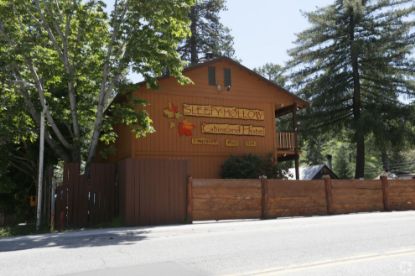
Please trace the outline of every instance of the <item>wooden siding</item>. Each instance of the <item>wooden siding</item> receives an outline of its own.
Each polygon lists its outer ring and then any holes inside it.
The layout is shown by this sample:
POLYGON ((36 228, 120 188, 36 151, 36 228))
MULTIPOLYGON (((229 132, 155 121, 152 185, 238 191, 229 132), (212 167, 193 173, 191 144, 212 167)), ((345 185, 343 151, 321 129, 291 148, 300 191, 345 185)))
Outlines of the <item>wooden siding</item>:
POLYGON ((160 87, 156 90, 149 90, 142 86, 134 93, 136 97, 147 100, 149 104, 146 108, 153 121, 156 132, 141 139, 136 139, 124 131, 119 136, 119 141, 117 145, 121 148, 117 154, 112 160, 120 160, 126 157, 139 158, 157 158, 188 159, 191 164, 191 176, 198 178, 216 178, 220 176, 221 164, 231 155, 255 154, 264 156, 268 154, 276 154, 276 141, 275 110, 284 106, 292 105, 296 99, 254 74, 227 60, 218 60, 217 62, 208 65, 216 67, 216 81, 221 87, 219 91, 217 86, 208 84, 208 66, 201 66, 185 72, 186 74, 195 84, 180 86, 174 78, 165 78, 160 80, 160 87), (192 104, 222 106, 262 110, 265 116, 264 120, 251 120, 197 117, 188 116, 170 119, 163 115, 163 110, 173 103, 178 108, 178 112, 183 113, 183 104, 192 104), (203 123, 232 124, 257 126, 265 128, 265 136, 219 135, 202 133, 201 127, 203 123), (180 136, 178 130, 178 125, 183 118, 195 126, 191 136, 180 136), (232 86, 228 92, 224 85, 224 68, 231 69, 232 86), (192 144, 192 138, 205 138, 215 141, 218 145, 198 144, 192 144), (234 147, 226 146, 226 140, 239 145, 234 147), (124 148, 131 148, 131 154, 126 156, 124 148))
MULTIPOLYGON (((126 159, 132 157, 133 151, 133 147, 132 149, 134 136, 133 134, 128 126, 120 124, 114 126, 114 131, 117 133, 118 137, 114 145, 115 153, 115 154, 109 156, 108 160, 105 160, 111 162, 126 159)), ((101 142, 97 151, 99 155, 100 149, 101 149, 105 147, 101 142)), ((97 156, 96 160, 99 161, 103 161, 101 157, 97 156)))

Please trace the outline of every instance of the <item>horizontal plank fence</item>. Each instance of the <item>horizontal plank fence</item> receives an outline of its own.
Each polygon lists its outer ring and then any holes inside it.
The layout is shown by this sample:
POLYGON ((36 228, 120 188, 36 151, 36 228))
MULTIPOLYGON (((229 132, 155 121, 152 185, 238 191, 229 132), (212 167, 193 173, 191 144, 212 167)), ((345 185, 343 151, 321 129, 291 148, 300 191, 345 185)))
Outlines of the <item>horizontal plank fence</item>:
POLYGON ((293 216, 316 215, 322 215, 327 213, 325 190, 324 182, 316 180, 308 181, 271 180, 264 180, 266 188, 267 187, 265 195, 267 204, 264 207, 265 218, 278 217, 293 216))
POLYGON ((332 205, 330 207, 330 213, 337 214, 364 212, 381 211, 385 210, 383 199, 383 193, 381 181, 377 180, 331 180, 332 205))
POLYGON ((190 177, 188 181, 188 196, 187 217, 191 220, 212 220, 260 218, 264 219, 293 216, 306 216, 336 214, 343 214, 361 212, 387 211, 398 210, 415 210, 415 180, 388 180, 383 177, 379 180, 334 180, 327 178, 320 180, 300 181, 265 179, 240 180, 236 179, 194 179, 190 177))
POLYGON ((391 181, 387 184, 388 196, 388 204, 390 210, 410 210, 415 209, 415 197, 414 180, 394 180, 396 181, 391 181))
POLYGON ((192 214, 193 220, 212 220, 235 219, 256 218, 261 216, 261 184, 259 181, 245 180, 205 179, 194 179, 192 187, 193 197, 192 196, 193 206, 193 212, 192 214))
POLYGON ((185 160, 141 159, 129 159, 114 163, 92 164, 90 174, 86 176, 80 174, 80 164, 65 163, 63 177, 63 184, 56 188, 56 201, 55 222, 57 229, 90 226, 109 222, 119 215, 124 225, 150 225, 177 224, 201 220, 254 219, 268 219, 280 217, 324 215, 363 212, 402 210, 415 210, 415 180, 388 180, 383 177, 379 180, 337 180, 326 178, 321 180, 299 181, 267 179, 194 179, 189 176, 189 162, 185 160))

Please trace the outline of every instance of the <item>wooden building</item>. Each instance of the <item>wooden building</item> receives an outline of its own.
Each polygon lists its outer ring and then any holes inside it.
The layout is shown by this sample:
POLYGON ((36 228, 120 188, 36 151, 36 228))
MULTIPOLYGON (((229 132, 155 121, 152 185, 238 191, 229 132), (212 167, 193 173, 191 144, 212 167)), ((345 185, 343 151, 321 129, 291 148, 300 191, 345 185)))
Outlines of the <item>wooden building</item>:
POLYGON ((149 104, 146 108, 152 119, 156 132, 144 138, 136 139, 127 126, 117 126, 119 138, 116 144, 117 154, 111 159, 116 160, 146 158, 190 160, 190 174, 196 178, 219 178, 222 163, 231 155, 254 154, 264 156, 271 153, 277 160, 296 160, 297 174, 299 165, 298 160, 299 150, 297 144, 296 121, 296 111, 307 106, 307 102, 235 61, 224 57, 220 57, 185 69, 184 74, 190 78, 194 84, 182 86, 172 77, 159 78, 159 88, 155 90, 147 89, 145 85, 140 85, 134 96, 147 100, 149 104), (289 132, 279 132, 276 123, 276 117, 292 113, 292 127, 289 132))

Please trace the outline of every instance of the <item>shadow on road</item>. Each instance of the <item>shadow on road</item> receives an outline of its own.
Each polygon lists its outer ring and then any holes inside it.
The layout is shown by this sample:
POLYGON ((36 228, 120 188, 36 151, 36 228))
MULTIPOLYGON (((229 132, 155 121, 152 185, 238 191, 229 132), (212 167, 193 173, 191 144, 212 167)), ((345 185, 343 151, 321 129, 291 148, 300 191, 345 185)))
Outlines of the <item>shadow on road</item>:
POLYGON ((0 239, 0 252, 23 250, 37 248, 48 248, 57 247, 70 248, 89 247, 115 245, 125 245, 132 244, 145 239, 149 231, 132 231, 114 232, 110 230, 101 230, 98 232, 90 232, 68 233, 52 234, 33 236, 28 236, 0 239))

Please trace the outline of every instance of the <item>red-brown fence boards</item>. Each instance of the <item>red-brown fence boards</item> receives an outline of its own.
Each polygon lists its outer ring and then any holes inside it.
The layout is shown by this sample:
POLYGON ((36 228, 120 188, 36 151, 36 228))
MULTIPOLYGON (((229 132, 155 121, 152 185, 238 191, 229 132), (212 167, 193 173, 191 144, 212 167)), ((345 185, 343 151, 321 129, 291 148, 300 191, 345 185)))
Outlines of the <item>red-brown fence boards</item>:
POLYGON ((271 180, 264 179, 254 180, 204 179, 192 179, 191 212, 194 220, 211 220, 257 218, 271 218, 287 216, 301 216, 380 211, 387 210, 415 210, 415 180, 333 180, 329 179, 305 181, 271 180))
POLYGON ((302 181, 276 180, 266 180, 268 190, 267 194, 268 198, 265 212, 267 218, 271 218, 287 216, 297 216, 318 215, 322 215, 327 213, 324 182, 320 180, 302 181))
POLYGON ((262 179, 195 179, 189 176, 190 166, 188 160, 148 158, 144 159, 127 159, 117 163, 92 164, 89 177, 80 174, 78 164, 65 164, 63 182, 57 189, 56 212, 56 229, 94 225, 109 221, 119 213, 125 225, 154 225, 183 223, 198 220, 245 219, 256 218, 271 218, 287 216, 303 216, 391 210, 415 210, 415 180, 337 180, 328 179, 307 181, 297 181, 262 179))
POLYGON ((187 180, 189 172, 189 162, 186 160, 162 159, 128 159, 119 163, 119 175, 118 179, 120 188, 120 213, 123 220, 126 225, 147 225, 170 224, 184 223, 186 220, 187 184, 187 180))
POLYGON ((332 212, 336 214, 360 212, 384 211, 382 185, 380 180, 331 180, 333 201, 332 212))
POLYGON ((212 219, 216 220, 225 219, 240 219, 257 218, 261 216, 261 182, 258 180, 238 180, 216 179, 193 179, 193 220, 207 220, 212 219))
POLYGON ((117 188, 115 178, 115 164, 109 163, 105 163, 101 164, 92 164, 91 169, 91 178, 83 177, 82 179, 86 185, 83 185, 84 190, 82 192, 88 191, 87 192, 89 196, 88 205, 90 223, 95 224, 110 221, 116 214, 115 202, 117 197, 117 188))
POLYGON ((81 227, 110 221, 115 215, 116 182, 115 181, 115 165, 110 163, 96 163, 91 165, 90 176, 80 175, 80 168, 79 164, 71 163, 66 163, 64 169, 63 182, 61 186, 57 187, 56 210, 55 220, 57 228, 60 229, 67 227, 81 227))
POLYGON ((408 210, 415 209, 415 180, 395 180, 393 181, 389 181, 388 189, 388 193, 389 205, 390 210, 408 210))

